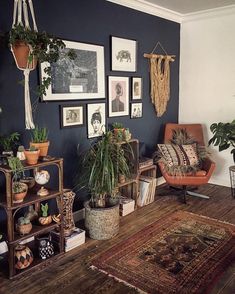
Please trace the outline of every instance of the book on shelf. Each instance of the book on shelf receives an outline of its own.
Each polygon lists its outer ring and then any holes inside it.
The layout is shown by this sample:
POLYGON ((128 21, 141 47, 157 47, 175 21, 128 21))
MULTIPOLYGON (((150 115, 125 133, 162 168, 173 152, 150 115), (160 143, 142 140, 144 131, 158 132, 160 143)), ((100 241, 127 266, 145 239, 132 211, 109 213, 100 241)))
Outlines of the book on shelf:
POLYGON ((152 158, 142 157, 139 159, 139 167, 140 169, 145 167, 153 165, 153 160, 152 158))
POLYGON ((124 216, 134 211, 135 207, 135 200, 133 199, 122 196, 120 198, 120 215, 123 216, 124 216))
POLYGON ((152 177, 144 176, 140 176, 139 183, 140 183, 140 187, 139 191, 140 191, 139 195, 137 199, 137 205, 140 207, 144 206, 153 202, 154 200, 157 182, 157 179, 152 177))

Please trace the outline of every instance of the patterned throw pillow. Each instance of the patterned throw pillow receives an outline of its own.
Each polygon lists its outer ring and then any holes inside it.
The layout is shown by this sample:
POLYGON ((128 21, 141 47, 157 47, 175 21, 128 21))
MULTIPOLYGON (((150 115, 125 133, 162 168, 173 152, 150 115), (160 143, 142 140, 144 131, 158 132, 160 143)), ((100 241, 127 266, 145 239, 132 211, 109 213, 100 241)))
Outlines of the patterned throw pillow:
POLYGON ((199 160, 196 149, 196 144, 179 145, 169 144, 158 144, 158 148, 164 160, 164 161, 168 167, 179 166, 198 166, 199 164, 199 160))

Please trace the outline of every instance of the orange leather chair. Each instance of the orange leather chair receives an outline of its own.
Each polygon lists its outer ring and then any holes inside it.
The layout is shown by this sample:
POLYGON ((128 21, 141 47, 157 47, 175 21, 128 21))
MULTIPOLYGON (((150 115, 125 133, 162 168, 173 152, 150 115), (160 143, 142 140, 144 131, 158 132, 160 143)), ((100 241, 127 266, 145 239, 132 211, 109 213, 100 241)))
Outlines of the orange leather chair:
MULTIPOLYGON (((162 174, 167 183, 171 186, 176 187, 181 187, 184 193, 184 203, 186 203, 186 195, 195 196, 208 199, 210 197, 190 191, 186 190, 190 186, 199 186, 208 183, 209 180, 215 168, 215 163, 208 158, 203 161, 202 170, 196 171, 196 174, 191 174, 183 176, 173 176, 167 173, 164 168, 164 164, 161 162, 158 163, 162 174)), ((179 129, 185 129, 190 136, 197 141, 200 146, 205 146, 203 135, 202 124, 183 124, 167 123, 165 127, 164 142, 165 144, 169 143, 172 138, 172 130, 179 129)))

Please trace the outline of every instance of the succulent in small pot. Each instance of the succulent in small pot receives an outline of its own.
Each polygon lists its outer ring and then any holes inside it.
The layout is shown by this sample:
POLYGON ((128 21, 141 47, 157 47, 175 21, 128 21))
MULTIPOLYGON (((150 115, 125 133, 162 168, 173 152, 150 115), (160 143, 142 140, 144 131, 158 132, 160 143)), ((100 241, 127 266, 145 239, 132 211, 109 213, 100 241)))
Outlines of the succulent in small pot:
POLYGON ((116 122, 115 121, 112 125, 114 134, 114 138, 115 137, 117 141, 122 141, 124 137, 124 131, 125 129, 122 123, 116 122))
POLYGON ((13 203, 19 203, 23 202, 23 201, 27 194, 28 188, 28 186, 24 183, 18 182, 20 181, 15 181, 15 183, 14 181, 12 185, 13 199, 13 203))
POLYGON ((20 217, 17 222, 16 227, 16 231, 22 235, 25 235, 30 233, 32 229, 32 223, 31 223, 29 218, 25 217, 20 217))
POLYGON ((30 148, 24 151, 26 158, 26 162, 30 165, 32 165, 37 164, 40 152, 40 150, 35 148, 36 147, 32 146, 30 148))
POLYGON ((25 150, 23 145, 21 145, 18 147, 17 156, 21 161, 23 161, 27 158, 25 158, 24 150, 25 150))
POLYGON ((48 139, 48 129, 45 127, 40 127, 36 126, 31 132, 31 138, 30 147, 33 146, 38 149, 40 150, 40 152, 39 156, 42 157, 43 157, 47 156, 48 152, 49 145, 50 143, 48 139))
POLYGON ((49 225, 52 221, 52 216, 50 215, 48 215, 48 203, 44 204, 46 205, 42 204, 41 205, 42 216, 40 217, 39 218, 39 223, 42 225, 49 225))

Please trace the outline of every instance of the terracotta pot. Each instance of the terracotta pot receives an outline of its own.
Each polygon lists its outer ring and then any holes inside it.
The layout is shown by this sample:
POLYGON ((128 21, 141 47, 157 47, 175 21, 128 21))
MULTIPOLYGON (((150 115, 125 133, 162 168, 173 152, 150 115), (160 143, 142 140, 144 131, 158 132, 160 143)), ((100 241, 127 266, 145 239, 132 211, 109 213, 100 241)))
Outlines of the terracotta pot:
POLYGON ((32 165, 37 164, 39 156, 40 150, 33 151, 27 150, 24 151, 26 158, 26 160, 29 165, 32 165))
POLYGON ((47 156, 48 152, 48 150, 50 143, 49 141, 45 141, 47 142, 38 143, 30 142, 30 147, 33 146, 37 149, 41 150, 40 151, 40 152, 39 156, 42 157, 47 156))
POLYGON ((37 65, 37 59, 34 57, 31 63, 29 63, 29 59, 30 50, 28 44, 27 44, 23 42, 17 42, 16 44, 12 46, 12 49, 15 57, 16 65, 20 68, 24 69, 28 68, 31 69, 35 69, 37 65))
POLYGON ((32 225, 30 222, 29 224, 25 224, 21 225, 16 224, 16 231, 22 235, 25 235, 30 233, 32 229, 32 225))
POLYGON ((41 217, 38 219, 40 224, 43 225, 49 225, 52 221, 52 216, 51 215, 46 217, 41 217))
POLYGON ((20 270, 29 267, 33 261, 33 256, 32 252, 29 247, 28 247, 24 245, 17 245, 17 246, 15 249, 15 268, 20 270))
MULTIPOLYGON (((16 193, 12 192, 13 198, 13 203, 19 203, 23 202, 24 199, 27 193, 28 187, 25 183, 19 183, 22 185, 22 189, 23 191, 19 193, 16 193)), ((13 185, 15 184, 14 182, 13 185)))
POLYGON ((124 137, 124 131, 125 129, 124 128, 120 128, 118 129, 114 128, 114 137, 115 137, 117 141, 122 141, 124 137))

